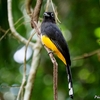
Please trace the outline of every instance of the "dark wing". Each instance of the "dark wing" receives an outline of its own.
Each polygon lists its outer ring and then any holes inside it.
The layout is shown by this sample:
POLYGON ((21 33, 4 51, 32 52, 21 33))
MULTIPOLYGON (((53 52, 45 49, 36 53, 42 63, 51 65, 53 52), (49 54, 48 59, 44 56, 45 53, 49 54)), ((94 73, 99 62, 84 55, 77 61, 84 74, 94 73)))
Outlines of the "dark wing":
POLYGON ((48 36, 51 40, 56 46, 65 58, 68 65, 71 65, 70 57, 68 47, 66 42, 61 32, 57 26, 56 24, 48 22, 47 22, 43 25, 44 27, 41 31, 43 33, 48 36), (47 27, 45 27, 45 26, 46 26, 47 27))

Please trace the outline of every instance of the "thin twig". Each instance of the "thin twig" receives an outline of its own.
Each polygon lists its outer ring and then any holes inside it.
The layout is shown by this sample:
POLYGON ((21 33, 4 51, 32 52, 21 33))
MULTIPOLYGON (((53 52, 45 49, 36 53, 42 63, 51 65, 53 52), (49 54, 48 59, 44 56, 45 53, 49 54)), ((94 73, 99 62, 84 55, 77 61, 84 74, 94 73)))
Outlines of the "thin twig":
POLYGON ((40 27, 39 29, 38 25, 36 21, 34 21, 34 27, 37 32, 37 33, 40 39, 41 32, 40 31, 40 27))
POLYGON ((25 47, 25 51, 24 64, 24 71, 23 75, 26 79, 26 61, 27 49, 29 45, 29 43, 31 40, 35 33, 35 31, 29 38, 27 43, 25 47))
POLYGON ((25 21, 27 22, 23 22, 16 27, 16 31, 21 25, 28 23, 30 23, 30 21, 25 21))
POLYGON ((7 31, 2 28, 1 27, 0 25, 0 31, 4 33, 7 31))
POLYGON ((29 45, 29 43, 34 35, 36 33, 34 32, 29 38, 27 43, 25 47, 25 51, 24 64, 24 72, 23 76, 27 77, 26 76, 26 61, 27 49, 29 45))
MULTIPOLYGON (((23 79, 20 90, 19 91, 18 95, 17 100, 19 100, 19 99, 21 95, 21 93, 25 92, 24 91, 24 87, 26 82, 26 61, 27 49, 29 45, 29 43, 34 35, 36 33, 34 32, 30 37, 28 40, 28 41, 25 47, 25 51, 24 64, 24 68, 23 79)), ((23 95, 22 96, 23 98, 23 95)), ((22 100, 23 100, 23 99, 22 98, 22 100)))
POLYGON ((20 22, 24 17, 24 16, 20 17, 14 24, 14 26, 20 22))
POLYGON ((6 34, 2 35, 2 37, 0 37, 0 41, 3 39, 10 30, 10 29, 5 30, 0 27, 0 31, 1 31, 6 34))
POLYGON ((53 69, 53 84, 54 96, 54 100, 58 100, 58 65, 55 59, 54 58, 53 69))
POLYGON ((52 0, 51 1, 51 3, 54 14, 55 12, 55 17, 58 22, 61 23, 59 19, 58 20, 57 12, 55 10, 52 0))
MULTIPOLYGON (((10 30, 10 28, 6 30, 5 30, 0 27, 0 29, 4 34, 1 38, 0 36, 0 41, 5 37, 10 30)), ((14 27, 17 23, 18 25, 18 22, 22 20, 24 17, 23 16, 17 20, 14 24, 14 27)), ((24 23, 20 24, 21 27, 22 24, 24 23)), ((17 29, 19 26, 16 28, 17 29)))
MULTIPOLYGON (((6 30, 5 30, 0 27, 0 29, 4 34, 1 38, 0 36, 0 41, 5 37, 10 30, 10 28, 6 30)), ((14 24, 14 26, 21 20, 25 17, 22 17, 18 19, 14 24)))
POLYGON ((47 12, 50 4, 50 0, 47 0, 45 12, 47 12))
POLYGON ((22 91, 23 91, 26 80, 26 77, 23 75, 24 76, 19 90, 18 95, 16 100, 20 100, 20 98, 22 91))
POLYGON ((89 53, 84 53, 83 55, 75 57, 73 60, 73 61, 82 59, 87 58, 96 54, 100 53, 100 49, 93 51, 89 53))

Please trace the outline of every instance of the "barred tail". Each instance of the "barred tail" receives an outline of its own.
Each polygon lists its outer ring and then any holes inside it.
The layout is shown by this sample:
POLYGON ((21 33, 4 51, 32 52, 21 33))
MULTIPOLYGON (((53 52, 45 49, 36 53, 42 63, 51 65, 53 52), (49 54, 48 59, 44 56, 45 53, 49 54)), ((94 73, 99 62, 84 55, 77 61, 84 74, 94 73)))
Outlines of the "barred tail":
POLYGON ((71 70, 69 65, 67 65, 66 68, 68 80, 68 85, 69 91, 69 95, 73 100, 73 86, 72 79, 71 70))

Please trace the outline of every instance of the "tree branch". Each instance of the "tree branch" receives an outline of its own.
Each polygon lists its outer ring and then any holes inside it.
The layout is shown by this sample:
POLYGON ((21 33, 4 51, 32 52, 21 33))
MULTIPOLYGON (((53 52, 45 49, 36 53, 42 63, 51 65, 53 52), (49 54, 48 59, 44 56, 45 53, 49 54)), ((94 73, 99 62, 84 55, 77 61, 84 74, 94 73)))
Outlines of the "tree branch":
POLYGON ((74 59, 73 57, 73 61, 82 59, 87 58, 96 54, 99 54, 100 53, 100 49, 93 51, 89 53, 84 53, 83 55, 75 57, 74 59))
POLYGON ((41 7, 43 0, 37 0, 36 5, 32 14, 31 23, 32 29, 35 25, 34 21, 38 22, 39 15, 40 13, 41 7))
POLYGON ((29 16, 30 16, 32 12, 31 11, 31 6, 32 0, 26 0, 26 11, 29 16))
MULTIPOLYGON (((32 59, 31 68, 27 83, 25 88, 24 99, 25 100, 30 100, 33 87, 34 83, 33 85, 35 78, 36 72, 39 64, 40 54, 40 53, 42 46, 39 38, 38 38, 36 43, 35 44, 33 50, 34 48, 33 58, 32 59)), ((35 29, 38 34, 39 32, 37 28, 39 27, 36 27, 35 22, 37 23, 38 21, 38 19, 41 7, 42 1, 43 0, 37 0, 37 2, 33 13, 32 14, 32 20, 31 18, 32 27, 34 27, 34 29, 35 29)), ((30 2, 30 0, 26 1, 29 2, 30 2)), ((28 8, 30 7, 25 7, 28 8)), ((29 6, 28 4, 27 6, 29 6)), ((28 11, 27 12, 28 14, 28 11)))
POLYGON ((5 30, 0 27, 0 32, 1 30, 4 34, 4 35, 0 37, 0 41, 4 38, 9 31, 10 29, 5 30))
MULTIPOLYGON (((27 44, 28 41, 23 37, 20 35, 19 36, 19 32, 18 34, 14 27, 13 19, 12 14, 12 0, 8 0, 8 20, 10 28, 10 29, 12 33, 15 37, 17 39, 26 44, 27 44)), ((21 93, 24 87, 26 79, 24 75, 22 82, 22 86, 21 84, 20 90, 18 94, 17 100, 19 100, 20 96, 21 93)), ((34 47, 34 43, 30 42, 29 45, 33 47, 34 47)))
POLYGON ((37 69, 39 65, 40 59, 40 53, 42 46, 40 40, 41 39, 38 39, 35 45, 33 56, 32 60, 31 67, 28 79, 25 89, 24 100, 30 100, 33 87, 36 73, 37 69))
POLYGON ((57 63, 55 58, 54 57, 52 52, 51 54, 51 52, 48 48, 44 46, 49 55, 50 58, 53 64, 53 88, 54 96, 54 100, 58 100, 58 92, 57 94, 58 90, 58 63, 57 63))
MULTIPOLYGON (((17 100, 19 100, 21 93, 23 93, 24 90, 24 87, 26 82, 26 54, 27 54, 27 48, 28 48, 29 44, 33 36, 34 36, 35 32, 30 36, 30 38, 29 38, 27 43, 25 47, 24 68, 23 68, 24 69, 24 72, 23 72, 23 80, 19 92, 18 92, 17 100)), ((35 49, 34 47, 33 49, 35 49)), ((36 44, 35 45, 36 45, 36 44)), ((35 47, 35 46, 34 46, 35 47)))
MULTIPOLYGON (((6 30, 5 30, 0 27, 0 31, 1 31, 5 34, 1 36, 3 37, 0 37, 0 41, 5 37, 10 30, 10 28, 9 28, 6 30)), ((14 24, 14 26, 21 20, 25 17, 22 17, 18 19, 14 24)), ((22 25, 21 23, 20 27, 22 25)), ((16 28, 17 29, 19 26, 16 28)))
MULTIPOLYGON (((14 26, 12 14, 12 0, 8 0, 8 20, 10 28, 11 31, 15 38, 22 42, 22 43, 26 44, 28 42, 25 38, 20 35, 19 34, 15 29, 14 26)), ((29 45, 33 47, 34 45, 34 43, 30 42, 29 45)))

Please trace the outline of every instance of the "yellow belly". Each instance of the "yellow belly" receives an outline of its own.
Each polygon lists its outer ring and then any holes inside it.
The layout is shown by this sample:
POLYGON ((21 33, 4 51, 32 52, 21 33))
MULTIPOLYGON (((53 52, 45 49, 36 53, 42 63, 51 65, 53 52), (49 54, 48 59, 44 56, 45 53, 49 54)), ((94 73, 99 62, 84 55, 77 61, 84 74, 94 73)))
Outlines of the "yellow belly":
POLYGON ((47 36, 43 35, 44 36, 41 36, 42 43, 51 50, 58 56, 58 58, 62 60, 65 65, 66 65, 66 61, 62 54, 60 52, 55 45, 47 36))

